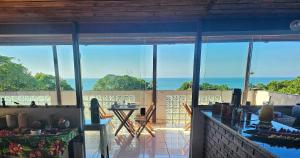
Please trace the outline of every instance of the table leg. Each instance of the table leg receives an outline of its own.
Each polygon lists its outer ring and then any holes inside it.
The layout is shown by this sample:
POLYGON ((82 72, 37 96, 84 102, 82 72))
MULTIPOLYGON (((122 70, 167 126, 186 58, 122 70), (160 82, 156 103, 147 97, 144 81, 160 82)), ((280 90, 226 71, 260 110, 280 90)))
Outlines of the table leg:
MULTIPOLYGON (((135 131, 133 123, 128 119, 128 121, 127 121, 133 133, 135 133, 135 131)), ((123 117, 123 118, 127 115, 122 111, 120 111, 120 112, 123 117)))
MULTIPOLYGON (((122 123, 122 120, 124 119, 121 118, 116 110, 112 110, 121 122, 122 123)), ((115 133, 115 135, 116 137, 118 133, 121 129, 123 125, 120 124, 117 129, 115 133)))
POLYGON ((131 131, 130 127, 127 121, 128 121, 129 117, 131 116, 134 111, 135 110, 130 110, 126 117, 124 118, 121 116, 123 115, 118 112, 120 111, 114 110, 113 111, 119 119, 121 122, 121 123, 117 130, 115 134, 116 137, 118 133, 124 125, 125 129, 126 128, 133 138, 134 136, 133 131, 131 131))
MULTIPOLYGON (((131 130, 129 120, 127 120, 124 125, 124 126, 128 131, 129 129, 131 133, 135 133, 133 132, 135 131, 131 130)), ((124 112, 125 115, 121 115, 123 114, 119 111, 117 112, 120 118, 122 118, 123 122, 127 116, 126 115, 124 112)), ((128 117, 128 119, 129 119, 129 118, 128 117)))
MULTIPOLYGON (((122 118, 125 118, 124 121, 125 122, 124 127, 130 132, 133 137, 134 137, 134 135, 135 133, 133 128, 131 128, 130 120, 129 119, 132 114, 134 111, 133 109, 132 111, 131 111, 124 117, 122 118)), ((121 112, 120 115, 122 116, 121 112)))

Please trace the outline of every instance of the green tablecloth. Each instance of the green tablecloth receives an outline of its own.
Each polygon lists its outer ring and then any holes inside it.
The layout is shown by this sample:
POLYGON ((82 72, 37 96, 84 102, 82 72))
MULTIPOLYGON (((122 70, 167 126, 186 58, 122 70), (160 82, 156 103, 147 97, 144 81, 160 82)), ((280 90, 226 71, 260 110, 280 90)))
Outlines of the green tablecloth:
POLYGON ((60 132, 56 134, 34 135, 13 135, 0 137, 0 157, 2 156, 7 157, 8 155, 12 156, 28 158, 40 158, 38 157, 47 158, 59 158, 67 148, 69 142, 78 135, 78 131, 75 129, 71 129, 60 132))

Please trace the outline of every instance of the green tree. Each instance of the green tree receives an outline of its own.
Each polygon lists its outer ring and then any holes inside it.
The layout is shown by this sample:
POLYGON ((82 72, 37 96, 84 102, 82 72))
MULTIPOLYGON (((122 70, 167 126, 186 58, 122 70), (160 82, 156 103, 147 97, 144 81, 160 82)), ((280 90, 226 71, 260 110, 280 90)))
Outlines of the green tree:
POLYGON ((182 84, 177 90, 191 90, 192 88, 192 81, 188 81, 183 83, 182 84))
POLYGON ((37 83, 35 79, 28 70, 27 68, 20 64, 19 64, 12 62, 13 58, 0 55, 0 91, 10 91, 25 90, 23 91, 30 90, 36 90, 36 83, 37 83))
POLYGON ((254 86, 254 88, 257 88, 267 90, 273 92, 277 92, 287 94, 300 94, 300 76, 296 78, 291 80, 279 81, 272 81, 266 85, 262 84, 261 83, 254 86))
MULTIPOLYGON (((1 56, 0 54, 0 91, 23 91, 44 90, 55 90, 55 77, 51 75, 49 75, 42 73, 37 73, 34 77, 28 70, 28 69, 21 64, 19 64, 12 62, 13 58, 11 57, 1 56)), ((65 80, 61 80, 61 86, 62 90, 72 90, 72 88, 65 80)))
POLYGON ((97 81, 93 88, 93 90, 97 91, 106 90, 142 90, 151 89, 151 87, 150 83, 145 81, 145 80, 130 76, 127 75, 121 76, 109 74, 98 80, 97 81))
MULTIPOLYGON (((34 77, 37 81, 37 86, 39 90, 55 90, 56 88, 56 83, 55 76, 42 73, 37 73, 34 77)), ((61 79, 60 82, 61 86, 61 90, 73 90, 73 89, 66 81, 61 79)))
MULTIPOLYGON (((217 85, 206 83, 202 83, 204 84, 200 84, 199 87, 200 90, 230 90, 230 88, 226 85, 217 85)), ((182 84, 177 90, 190 90, 192 87, 192 81, 188 81, 183 83, 182 84)))
POLYGON ((255 85, 251 83, 249 87, 250 89, 254 89, 265 90, 267 89, 267 86, 261 83, 259 83, 255 85))
POLYGON ((288 94, 300 94, 300 77, 298 77, 292 80, 278 81, 274 81, 270 82, 267 86, 267 90, 275 92, 278 92, 288 94))
POLYGON ((206 83, 202 83, 204 84, 200 84, 200 90, 230 90, 230 88, 226 85, 217 85, 206 83))

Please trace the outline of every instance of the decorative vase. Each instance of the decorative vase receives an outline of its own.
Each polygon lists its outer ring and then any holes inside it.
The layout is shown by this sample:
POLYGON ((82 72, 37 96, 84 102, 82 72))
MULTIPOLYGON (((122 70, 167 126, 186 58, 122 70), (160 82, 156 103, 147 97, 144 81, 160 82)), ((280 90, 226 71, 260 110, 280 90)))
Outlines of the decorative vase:
POLYGON ((7 127, 13 129, 18 127, 18 123, 17 116, 15 115, 6 115, 6 119, 7 127))
POLYGON ((65 129, 70 127, 70 121, 63 118, 60 118, 58 122, 58 127, 61 129, 65 129))
POLYGON ((4 129, 7 128, 6 117, 0 117, 0 129, 4 129))
POLYGON ((18 122, 19 128, 27 128, 28 126, 27 121, 28 123, 27 118, 28 120, 28 115, 25 113, 19 113, 18 116, 18 122))
POLYGON ((273 114, 274 110, 273 105, 263 105, 261 109, 260 110, 259 116, 259 120, 263 122, 270 123, 273 119, 273 114))
POLYGON ((292 116, 296 118, 296 119, 300 119, 300 103, 296 104, 292 109, 292 116))

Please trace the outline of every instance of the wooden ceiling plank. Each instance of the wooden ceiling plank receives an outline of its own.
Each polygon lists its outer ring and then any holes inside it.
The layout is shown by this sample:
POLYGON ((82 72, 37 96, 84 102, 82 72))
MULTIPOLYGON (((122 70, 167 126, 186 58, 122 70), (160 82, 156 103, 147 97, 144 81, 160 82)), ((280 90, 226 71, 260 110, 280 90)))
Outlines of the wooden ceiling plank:
POLYGON ((143 21, 147 20, 162 21, 192 21, 201 18, 249 17, 269 16, 300 14, 300 1, 292 0, 276 0, 272 1, 268 0, 190 0, 108 0, 28 0, 0 0, 0 23, 12 22, 13 23, 56 22, 69 21, 87 22, 91 21, 102 22, 134 21, 143 21))

